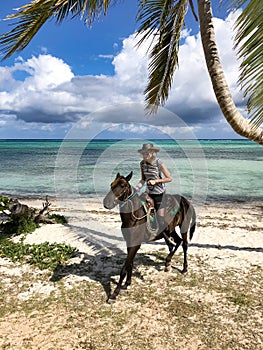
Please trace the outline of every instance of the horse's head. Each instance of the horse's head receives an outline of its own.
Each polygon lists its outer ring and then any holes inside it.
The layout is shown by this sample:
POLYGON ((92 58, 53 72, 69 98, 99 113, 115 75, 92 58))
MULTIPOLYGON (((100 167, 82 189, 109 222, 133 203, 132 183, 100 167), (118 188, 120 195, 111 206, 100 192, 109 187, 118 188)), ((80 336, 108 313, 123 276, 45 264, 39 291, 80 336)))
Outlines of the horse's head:
POLYGON ((107 195, 105 197, 103 201, 103 204, 106 209, 111 209, 113 208, 119 203, 127 200, 132 191, 131 186, 129 182, 133 174, 133 172, 129 172, 131 173, 127 176, 125 177, 121 175, 120 174, 120 173, 117 174, 115 179, 111 184, 111 189, 107 195))

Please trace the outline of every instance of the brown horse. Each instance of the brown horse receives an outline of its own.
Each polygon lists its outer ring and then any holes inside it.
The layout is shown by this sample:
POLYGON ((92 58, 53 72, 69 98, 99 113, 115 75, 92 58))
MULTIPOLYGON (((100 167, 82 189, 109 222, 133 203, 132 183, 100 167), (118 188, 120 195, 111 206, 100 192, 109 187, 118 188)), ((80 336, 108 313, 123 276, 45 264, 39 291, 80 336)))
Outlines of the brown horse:
POLYGON ((146 211, 140 196, 129 183, 132 176, 132 171, 128 176, 124 177, 118 173, 115 179, 111 184, 111 189, 104 199, 103 203, 105 208, 112 209, 118 204, 122 223, 121 230, 127 246, 127 257, 120 273, 120 278, 114 291, 109 297, 108 302, 110 303, 115 301, 121 289, 127 289, 131 282, 133 263, 134 258, 142 243, 142 242, 153 241, 164 238, 169 249, 169 253, 165 262, 165 270, 167 271, 171 264, 172 257, 182 242, 184 256, 184 260, 182 274, 187 271, 187 261, 188 233, 191 240, 195 231, 196 221, 196 216, 195 211, 191 203, 185 198, 179 195, 173 195, 165 194, 164 198, 166 206, 165 213, 165 219, 168 229, 163 232, 157 232, 154 237, 150 237, 151 233, 148 229, 146 211), (181 237, 176 233, 175 228, 179 225, 181 237), (126 276, 125 285, 122 284, 126 276), (170 231, 168 235, 164 232, 170 231))

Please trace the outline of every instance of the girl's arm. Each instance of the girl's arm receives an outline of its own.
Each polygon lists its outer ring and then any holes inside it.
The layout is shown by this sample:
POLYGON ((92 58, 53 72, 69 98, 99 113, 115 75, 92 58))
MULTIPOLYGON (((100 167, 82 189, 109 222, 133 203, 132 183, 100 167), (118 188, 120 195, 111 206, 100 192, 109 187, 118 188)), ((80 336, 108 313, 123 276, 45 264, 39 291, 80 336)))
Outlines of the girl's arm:
POLYGON ((147 182, 151 185, 154 185, 158 183, 167 183, 172 181, 172 178, 170 173, 166 166, 162 163, 161 165, 160 163, 160 169, 164 176, 165 177, 157 179, 150 180, 147 182))
POLYGON ((142 168, 141 169, 141 179, 135 187, 136 191, 138 191, 142 188, 144 184, 146 179, 142 168))

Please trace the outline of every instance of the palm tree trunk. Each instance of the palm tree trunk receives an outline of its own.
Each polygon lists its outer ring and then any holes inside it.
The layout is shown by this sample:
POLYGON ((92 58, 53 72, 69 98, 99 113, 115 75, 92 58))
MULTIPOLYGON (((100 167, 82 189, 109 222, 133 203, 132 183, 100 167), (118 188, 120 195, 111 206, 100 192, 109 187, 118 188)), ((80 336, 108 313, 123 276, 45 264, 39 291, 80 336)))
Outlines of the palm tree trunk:
POLYGON ((215 33, 212 18, 212 10, 210 0, 198 0, 198 8, 200 24, 200 29, 203 48, 207 66, 215 95, 222 112, 227 121, 235 132, 242 136, 261 144, 263 144, 263 132, 261 128, 253 126, 253 124, 240 113, 236 107, 231 94, 219 59, 219 55, 216 44, 215 33))

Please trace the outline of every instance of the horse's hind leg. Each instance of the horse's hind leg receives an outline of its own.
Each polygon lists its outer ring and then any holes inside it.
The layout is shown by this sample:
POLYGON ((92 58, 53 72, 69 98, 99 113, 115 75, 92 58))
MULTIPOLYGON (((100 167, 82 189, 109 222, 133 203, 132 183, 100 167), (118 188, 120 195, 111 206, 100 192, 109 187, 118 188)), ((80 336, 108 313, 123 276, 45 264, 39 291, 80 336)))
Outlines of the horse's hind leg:
POLYGON ((187 235, 187 231, 186 233, 182 233, 183 242, 182 243, 183 250, 184 256, 183 268, 182 273, 186 273, 188 268, 187 255, 188 244, 187 235))
POLYGON ((180 230, 183 242, 182 243, 183 250, 184 256, 183 268, 182 273, 186 273, 188 268, 187 256, 188 244, 188 233, 190 226, 191 220, 193 215, 192 210, 189 206, 188 208, 185 208, 185 213, 184 218, 180 227, 180 230))
POLYGON ((133 266, 133 261, 136 254, 140 247, 140 245, 134 247, 130 247, 127 249, 128 253, 127 257, 123 266, 121 270, 119 280, 115 289, 108 299, 108 303, 112 303, 115 302, 117 297, 122 289, 127 289, 127 288, 131 283, 132 270, 133 266), (125 283, 122 287, 122 283, 127 275, 127 278, 125 283))
POLYGON ((177 250, 180 245, 182 241, 181 237, 179 237, 175 230, 171 233, 172 240, 173 239, 172 243, 168 240, 167 239, 165 240, 169 250, 169 253, 167 257, 166 256, 165 266, 165 270, 166 272, 170 270, 169 269, 171 265, 171 261, 173 256, 177 250))

